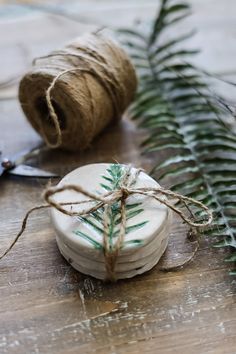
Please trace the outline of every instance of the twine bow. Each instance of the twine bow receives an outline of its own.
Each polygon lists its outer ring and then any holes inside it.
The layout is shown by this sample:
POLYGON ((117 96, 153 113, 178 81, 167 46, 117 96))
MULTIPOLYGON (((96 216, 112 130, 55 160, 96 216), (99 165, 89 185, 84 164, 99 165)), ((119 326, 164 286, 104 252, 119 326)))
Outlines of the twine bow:
POLYGON ((103 219, 103 251, 105 260, 105 264, 107 276, 107 280, 112 281, 116 280, 115 268, 117 259, 125 237, 126 227, 126 202, 129 197, 133 195, 142 195, 154 199, 160 203, 165 205, 181 217, 183 221, 193 228, 204 228, 208 226, 212 223, 213 217, 212 211, 202 203, 194 199, 160 187, 146 187, 134 188, 133 186, 141 170, 136 170, 135 174, 131 174, 131 166, 125 170, 118 189, 107 192, 103 194, 95 194, 78 185, 71 184, 58 187, 51 187, 46 190, 43 197, 48 204, 35 207, 28 211, 22 223, 22 228, 10 246, 3 254, 0 259, 4 257, 12 248, 24 231, 26 227, 27 221, 29 216, 33 211, 46 208, 53 207, 64 214, 72 217, 81 216, 86 216, 101 208, 104 208, 103 219), (119 201, 120 205, 120 213, 121 217, 119 234, 112 247, 109 242, 109 214, 111 206, 119 201), (74 202, 59 203, 52 197, 66 190, 73 191, 83 195, 90 199, 74 202), (206 219, 199 221, 195 218, 188 204, 194 205, 204 211, 207 217, 206 219), (68 206, 94 203, 96 204, 78 211, 69 210, 64 207, 68 206), (182 204, 191 216, 191 218, 184 213, 176 204, 182 204))

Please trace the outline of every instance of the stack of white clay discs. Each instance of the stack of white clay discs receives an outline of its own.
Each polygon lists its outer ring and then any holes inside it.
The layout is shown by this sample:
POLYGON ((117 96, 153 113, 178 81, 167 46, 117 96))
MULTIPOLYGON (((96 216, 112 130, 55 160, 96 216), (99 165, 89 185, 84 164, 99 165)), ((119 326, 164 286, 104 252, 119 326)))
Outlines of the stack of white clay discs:
MULTIPOLYGON (((163 204, 149 196, 134 194, 128 197, 126 201, 126 231, 122 246, 119 251, 115 268, 116 279, 130 278, 147 271, 155 266, 164 252, 167 246, 171 223, 171 210, 163 204)), ((71 217, 60 212, 52 207, 51 213, 53 225, 55 229, 57 242, 60 252, 75 269, 83 273, 103 280, 107 278, 104 253, 103 236, 103 208, 99 209, 93 213, 83 217, 71 217)), ((129 166, 124 165, 99 163, 87 165, 74 170, 63 178, 59 184, 60 187, 70 184, 78 185, 93 193, 101 195, 113 190, 117 190, 124 174, 129 166)), ((120 213, 119 202, 115 202, 111 207, 109 215, 109 243, 114 244, 120 229, 120 213)), ((130 172, 134 177, 132 188, 159 188, 159 184, 144 172, 137 173, 136 169, 132 168, 130 172)), ((89 198, 70 190, 65 190, 59 194, 52 196, 55 201, 61 203, 81 201, 89 198)), ((86 205, 74 205, 65 206, 68 210, 81 211, 86 205)))

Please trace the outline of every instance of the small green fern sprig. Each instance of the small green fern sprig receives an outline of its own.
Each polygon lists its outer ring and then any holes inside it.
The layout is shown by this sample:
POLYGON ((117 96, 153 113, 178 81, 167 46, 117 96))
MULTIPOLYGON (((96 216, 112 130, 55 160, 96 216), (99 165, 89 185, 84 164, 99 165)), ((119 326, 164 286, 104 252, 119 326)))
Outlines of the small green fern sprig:
POLYGON ((201 201, 214 210, 215 219, 211 229, 206 232, 209 236, 217 237, 218 241, 214 247, 231 247, 234 251, 232 255, 225 260, 229 262, 236 262, 236 256, 236 136, 228 129, 225 119, 225 110, 210 92, 208 84, 204 80, 198 69, 183 59, 187 56, 197 53, 179 47, 182 41, 190 37, 192 33, 182 36, 163 41, 162 34, 168 27, 186 17, 189 12, 189 5, 173 3, 169 0, 162 0, 160 9, 157 17, 148 33, 124 29, 119 31, 123 38, 123 42, 127 47, 137 69, 139 78, 139 89, 134 103, 130 110, 133 119, 137 120, 139 127, 146 128, 149 136, 142 144, 143 151, 160 156, 160 152, 164 152, 165 158, 161 163, 157 163, 152 173, 160 179, 168 178, 172 185, 172 189, 201 201))
MULTIPOLYGON (((91 244, 95 249, 103 250, 103 217, 104 209, 103 207, 85 217, 78 217, 78 220, 87 225, 88 229, 91 228, 99 234, 100 240, 99 242, 97 241, 87 233, 85 233, 80 230, 75 230, 74 233, 82 238, 91 244)), ((100 183, 100 186, 106 191, 110 191, 114 190, 119 189, 122 178, 125 172, 125 167, 121 165, 117 164, 111 164, 107 170, 107 174, 102 176, 104 182, 100 183)), ((118 236, 119 232, 119 228, 121 221, 120 202, 116 202, 111 205, 109 216, 109 231, 108 235, 110 248, 112 251, 114 241, 118 236)), ((136 203, 126 203, 126 219, 127 221, 138 215, 143 212, 142 203, 138 202, 136 203)), ((143 227, 148 221, 143 221, 126 227, 126 235, 130 233, 143 227)), ((127 246, 130 244, 138 246, 142 244, 142 239, 135 239, 130 241, 124 240, 123 247, 127 246)))

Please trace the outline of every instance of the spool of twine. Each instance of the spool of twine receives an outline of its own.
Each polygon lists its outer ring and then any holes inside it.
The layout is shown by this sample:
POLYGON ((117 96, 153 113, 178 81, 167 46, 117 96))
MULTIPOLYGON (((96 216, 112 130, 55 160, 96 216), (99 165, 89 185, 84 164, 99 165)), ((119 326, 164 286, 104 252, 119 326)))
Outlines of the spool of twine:
POLYGON ((133 99, 137 85, 137 81, 134 68, 128 56, 122 48, 110 38, 100 32, 81 36, 61 50, 55 51, 44 57, 39 58, 34 61, 32 70, 21 79, 19 90, 19 99, 23 110, 28 120, 36 131, 42 136, 48 146, 52 148, 60 147, 70 151, 82 150, 88 147, 94 137, 100 133, 110 122, 120 119, 125 110, 133 99))

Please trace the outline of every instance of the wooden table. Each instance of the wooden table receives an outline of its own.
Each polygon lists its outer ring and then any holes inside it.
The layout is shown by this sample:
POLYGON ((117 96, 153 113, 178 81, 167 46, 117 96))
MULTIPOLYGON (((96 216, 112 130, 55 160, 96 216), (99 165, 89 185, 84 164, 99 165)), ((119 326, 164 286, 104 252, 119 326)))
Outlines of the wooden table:
MULTIPOLYGON (((227 266, 224 262, 224 252, 212 248, 209 240, 202 240, 200 249, 192 262, 181 271, 164 273, 155 268, 148 273, 130 280, 109 285, 78 273, 60 256, 47 212, 34 213, 24 235, 9 255, 0 262, 0 298, 1 304, 0 353, 102 353, 146 353, 231 354, 236 353, 235 290, 235 279, 229 276, 227 266)), ((1 51, 0 64, 1 82, 11 77, 20 76, 27 69, 32 58, 47 53, 50 49, 59 47, 66 41, 83 32, 103 23, 113 26, 130 25, 138 18, 151 19, 156 7, 156 0, 127 1, 103 0, 71 1, 67 9, 77 6, 80 23, 44 12, 34 12, 20 13, 12 7, 3 13, 0 6, 0 47, 1 51)), ((235 36, 236 5, 235 0, 192 0, 194 15, 184 25, 198 28, 199 32, 189 45, 204 48, 203 53, 196 59, 199 64, 218 73, 223 73, 231 78, 236 72, 235 59, 236 55, 235 36)), ((139 144, 143 135, 130 121, 124 121, 118 126, 111 127, 96 140, 90 150, 83 153, 71 154, 52 152, 43 155, 36 161, 39 166, 62 174, 86 163, 108 161, 131 162, 135 165, 150 168, 152 161, 147 157, 140 157, 139 144)), ((38 179, 27 179, 4 176, 0 182, 0 204, 1 222, 0 226, 1 250, 5 249, 18 231, 25 212, 34 205, 41 203, 41 195, 46 183, 38 179)), ((0 111, 0 147, 7 153, 12 153, 36 143, 40 139, 23 118, 16 96, 16 85, 1 92, 0 111)), ((229 92, 234 99, 236 93, 229 92)), ((3 5, 10 1, 0 1, 3 5)), ((67 2, 57 1, 61 5, 67 2)))

